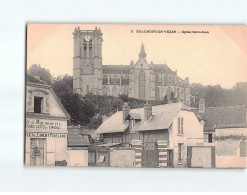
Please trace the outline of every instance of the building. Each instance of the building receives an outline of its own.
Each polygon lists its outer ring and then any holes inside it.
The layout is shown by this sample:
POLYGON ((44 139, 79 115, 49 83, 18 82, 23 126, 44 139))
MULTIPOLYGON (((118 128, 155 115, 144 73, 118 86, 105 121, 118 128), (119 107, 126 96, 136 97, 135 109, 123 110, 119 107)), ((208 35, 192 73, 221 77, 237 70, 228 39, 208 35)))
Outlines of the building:
POLYGON ((141 49, 139 55, 139 59, 135 62, 132 60, 129 65, 102 65, 102 42, 103 42, 101 30, 96 27, 95 30, 82 30, 78 27, 73 31, 74 43, 73 74, 73 89, 78 93, 84 95, 88 93, 103 95, 119 96, 121 93, 137 99, 152 100, 161 100, 166 94, 169 99, 173 96, 181 101, 186 105, 190 105, 190 96, 189 77, 183 80, 177 76, 177 71, 173 71, 165 64, 155 64, 152 62, 148 63, 146 59, 146 52, 143 44, 141 45, 141 49))
POLYGON ((216 168, 246 168, 247 166, 246 162, 247 152, 247 106, 245 105, 228 106, 214 107, 205 107, 205 102, 202 98, 199 103, 199 108, 194 110, 194 112, 197 116, 200 122, 203 126, 204 136, 204 142, 214 144, 216 147, 216 168))
POLYGON ((69 150, 67 145, 68 141, 68 136, 67 123, 70 118, 70 116, 61 103, 55 94, 50 85, 49 85, 42 81, 37 77, 27 75, 26 92, 26 114, 25 137, 25 165, 28 166, 87 166, 88 151, 83 151, 69 150))
POLYGON ((120 146, 123 148, 133 148, 136 152, 136 158, 135 167, 187 167, 187 148, 190 147, 203 146, 203 129, 194 113, 187 107, 181 103, 177 103, 154 106, 147 102, 144 107, 145 108, 131 109, 126 102, 123 107, 123 111, 118 111, 101 124, 101 126, 95 131, 103 136, 103 146, 120 146))

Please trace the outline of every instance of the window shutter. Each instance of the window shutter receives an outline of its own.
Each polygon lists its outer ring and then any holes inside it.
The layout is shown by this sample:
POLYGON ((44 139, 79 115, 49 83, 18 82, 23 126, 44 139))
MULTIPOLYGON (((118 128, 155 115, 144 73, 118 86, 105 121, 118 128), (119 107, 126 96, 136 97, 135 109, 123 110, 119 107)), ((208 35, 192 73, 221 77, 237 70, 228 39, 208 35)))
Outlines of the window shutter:
POLYGON ((180 134, 180 118, 178 118, 178 134, 180 134))
POLYGON ((181 134, 185 133, 183 131, 183 118, 181 118, 181 134))

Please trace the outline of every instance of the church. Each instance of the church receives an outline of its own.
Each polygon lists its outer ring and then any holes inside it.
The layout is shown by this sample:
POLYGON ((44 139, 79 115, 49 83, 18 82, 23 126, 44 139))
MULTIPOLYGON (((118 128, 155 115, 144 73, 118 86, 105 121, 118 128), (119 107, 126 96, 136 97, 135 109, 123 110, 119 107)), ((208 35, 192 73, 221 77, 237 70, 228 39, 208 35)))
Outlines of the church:
POLYGON ((88 93, 92 93, 96 95, 105 95, 118 97, 119 95, 123 94, 133 98, 147 100, 161 100, 167 95, 168 100, 173 97, 180 101, 186 105, 190 105, 190 86, 188 77, 184 80, 177 76, 177 71, 173 71, 165 64, 155 64, 151 61, 149 64, 146 59, 146 55, 144 44, 142 43, 138 59, 135 63, 132 59, 129 65, 102 65, 102 43, 103 41, 101 29, 96 27, 94 30, 82 30, 78 27, 73 31, 74 45, 73 70, 73 90, 78 93, 84 96, 88 93))

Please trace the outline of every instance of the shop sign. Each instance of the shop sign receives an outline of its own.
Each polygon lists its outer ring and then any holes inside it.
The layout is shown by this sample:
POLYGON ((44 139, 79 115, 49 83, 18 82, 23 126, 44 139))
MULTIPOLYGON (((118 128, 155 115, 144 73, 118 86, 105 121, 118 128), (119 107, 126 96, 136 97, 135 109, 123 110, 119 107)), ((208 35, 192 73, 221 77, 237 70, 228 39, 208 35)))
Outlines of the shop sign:
POLYGON ((59 130, 64 128, 64 124, 66 123, 59 121, 51 120, 37 119, 33 119, 27 118, 26 121, 26 128, 29 129, 34 129, 38 130, 36 129, 45 130, 59 130))
POLYGON ((36 132, 32 132, 30 133, 26 133, 26 137, 35 138, 35 137, 40 138, 66 138, 66 134, 52 133, 44 133, 36 132))

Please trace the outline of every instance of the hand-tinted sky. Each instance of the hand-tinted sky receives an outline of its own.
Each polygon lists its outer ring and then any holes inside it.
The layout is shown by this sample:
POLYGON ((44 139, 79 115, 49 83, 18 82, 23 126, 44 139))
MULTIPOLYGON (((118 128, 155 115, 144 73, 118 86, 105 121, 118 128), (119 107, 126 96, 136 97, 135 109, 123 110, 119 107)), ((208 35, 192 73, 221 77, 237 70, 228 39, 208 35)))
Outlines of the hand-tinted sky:
POLYGON ((141 25, 85 24, 29 24, 27 31, 27 68, 34 64, 38 64, 50 70, 52 75, 56 76, 66 74, 72 75, 73 63, 73 34, 74 28, 80 26, 80 29, 87 30, 93 30, 96 26, 102 29, 103 37, 103 64, 124 65, 129 65, 131 60, 137 61, 142 41, 144 43, 148 62, 152 61, 156 64, 162 64, 166 63, 172 70, 177 70, 178 74, 181 78, 190 77, 190 83, 200 83, 206 85, 214 85, 219 84, 223 87, 230 88, 237 82, 247 82, 247 30, 246 26, 230 26, 216 25, 212 26, 202 25, 173 25, 141 25), (136 33, 136 30, 175 30, 181 33, 136 33), (182 34, 183 29, 185 31, 209 31, 209 34, 201 33, 182 34), (135 33, 130 33, 132 29, 135 33))

